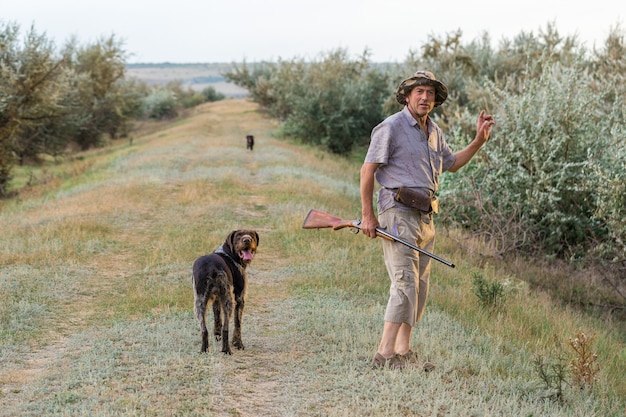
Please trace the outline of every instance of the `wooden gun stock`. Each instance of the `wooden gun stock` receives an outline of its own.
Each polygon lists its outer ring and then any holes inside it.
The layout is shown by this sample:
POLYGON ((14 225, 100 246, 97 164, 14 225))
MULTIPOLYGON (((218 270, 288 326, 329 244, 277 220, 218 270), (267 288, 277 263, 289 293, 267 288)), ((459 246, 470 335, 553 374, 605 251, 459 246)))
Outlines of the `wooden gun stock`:
MULTIPOLYGON (((338 230, 346 227, 355 228, 360 231, 360 220, 344 220, 321 211, 315 210, 310 210, 305 219, 302 228, 307 229, 332 228, 334 230, 338 230)), ((454 268, 455 266, 452 262, 448 261, 417 246, 403 240, 387 232, 380 228, 376 228, 376 234, 380 237, 403 244, 408 247, 419 252, 448 266, 454 268)))
POLYGON ((338 230, 347 227, 359 227, 360 221, 354 220, 342 220, 342 219, 321 211, 315 210, 310 210, 305 219, 302 227, 306 229, 333 228, 333 230, 338 230))

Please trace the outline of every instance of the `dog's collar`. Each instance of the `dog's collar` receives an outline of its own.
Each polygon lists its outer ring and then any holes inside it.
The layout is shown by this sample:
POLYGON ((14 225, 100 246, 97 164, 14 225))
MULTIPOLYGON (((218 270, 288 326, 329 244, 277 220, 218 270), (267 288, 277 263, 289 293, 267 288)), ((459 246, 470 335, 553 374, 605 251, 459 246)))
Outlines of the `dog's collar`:
POLYGON ((232 256, 223 249, 223 245, 220 245, 215 251, 216 254, 222 255, 230 260, 238 269, 242 276, 246 275, 245 274, 245 270, 241 264, 241 263, 236 261, 232 256))

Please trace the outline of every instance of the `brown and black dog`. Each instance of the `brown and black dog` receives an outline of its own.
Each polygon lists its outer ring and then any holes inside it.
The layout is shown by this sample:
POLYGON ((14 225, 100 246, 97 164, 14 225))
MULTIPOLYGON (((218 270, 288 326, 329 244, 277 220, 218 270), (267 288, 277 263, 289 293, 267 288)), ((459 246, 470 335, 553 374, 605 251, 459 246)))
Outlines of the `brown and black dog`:
POLYGON ((247 146, 245 147, 251 151, 252 151, 254 146, 254 136, 252 135, 248 135, 246 136, 246 140, 247 146))
POLYGON ((202 341, 201 352, 206 352, 208 348, 208 330, 206 326, 206 318, 207 304, 211 301, 213 305, 214 321, 213 333, 217 341, 222 340, 222 351, 226 354, 232 354, 229 342, 229 325, 231 315, 234 311, 234 331, 232 341, 233 346, 239 349, 244 349, 241 334, 242 318, 248 281, 246 269, 255 255, 259 241, 259 236, 257 232, 252 230, 235 230, 230 233, 223 244, 210 254, 199 257, 193 265, 194 308, 196 317, 199 321, 202 334, 202 341))

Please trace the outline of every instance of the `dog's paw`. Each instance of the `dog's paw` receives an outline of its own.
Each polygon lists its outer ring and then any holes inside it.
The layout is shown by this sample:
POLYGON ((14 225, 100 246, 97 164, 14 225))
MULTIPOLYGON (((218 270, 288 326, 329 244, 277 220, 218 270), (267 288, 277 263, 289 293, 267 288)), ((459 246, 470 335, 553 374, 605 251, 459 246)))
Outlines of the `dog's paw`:
POLYGON ((203 341, 201 348, 200 353, 207 353, 208 351, 208 343, 206 343, 203 341))
POLYGON ((233 340, 233 346, 240 350, 244 350, 246 348, 241 340, 233 340))

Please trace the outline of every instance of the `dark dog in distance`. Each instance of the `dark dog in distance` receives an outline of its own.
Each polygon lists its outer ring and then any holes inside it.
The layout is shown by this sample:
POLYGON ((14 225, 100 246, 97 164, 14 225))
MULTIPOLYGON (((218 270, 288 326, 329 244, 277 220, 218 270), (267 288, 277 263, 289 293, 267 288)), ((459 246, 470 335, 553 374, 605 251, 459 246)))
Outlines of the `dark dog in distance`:
POLYGON ((224 243, 217 248, 213 253, 199 257, 193 265, 194 308, 196 317, 199 321, 202 334, 201 352, 206 352, 208 348, 208 330, 206 326, 207 304, 212 303, 214 318, 213 334, 217 341, 222 340, 222 351, 226 354, 232 354, 229 341, 229 325, 232 313, 234 313, 234 330, 232 340, 232 345, 239 349, 245 349, 241 337, 242 319, 247 289, 248 279, 246 269, 255 255, 259 241, 259 236, 257 232, 252 230, 235 230, 228 235, 224 243))
POLYGON ((248 148, 251 152, 253 150, 254 144, 254 136, 252 135, 248 135, 246 136, 247 144, 247 150, 248 148))

